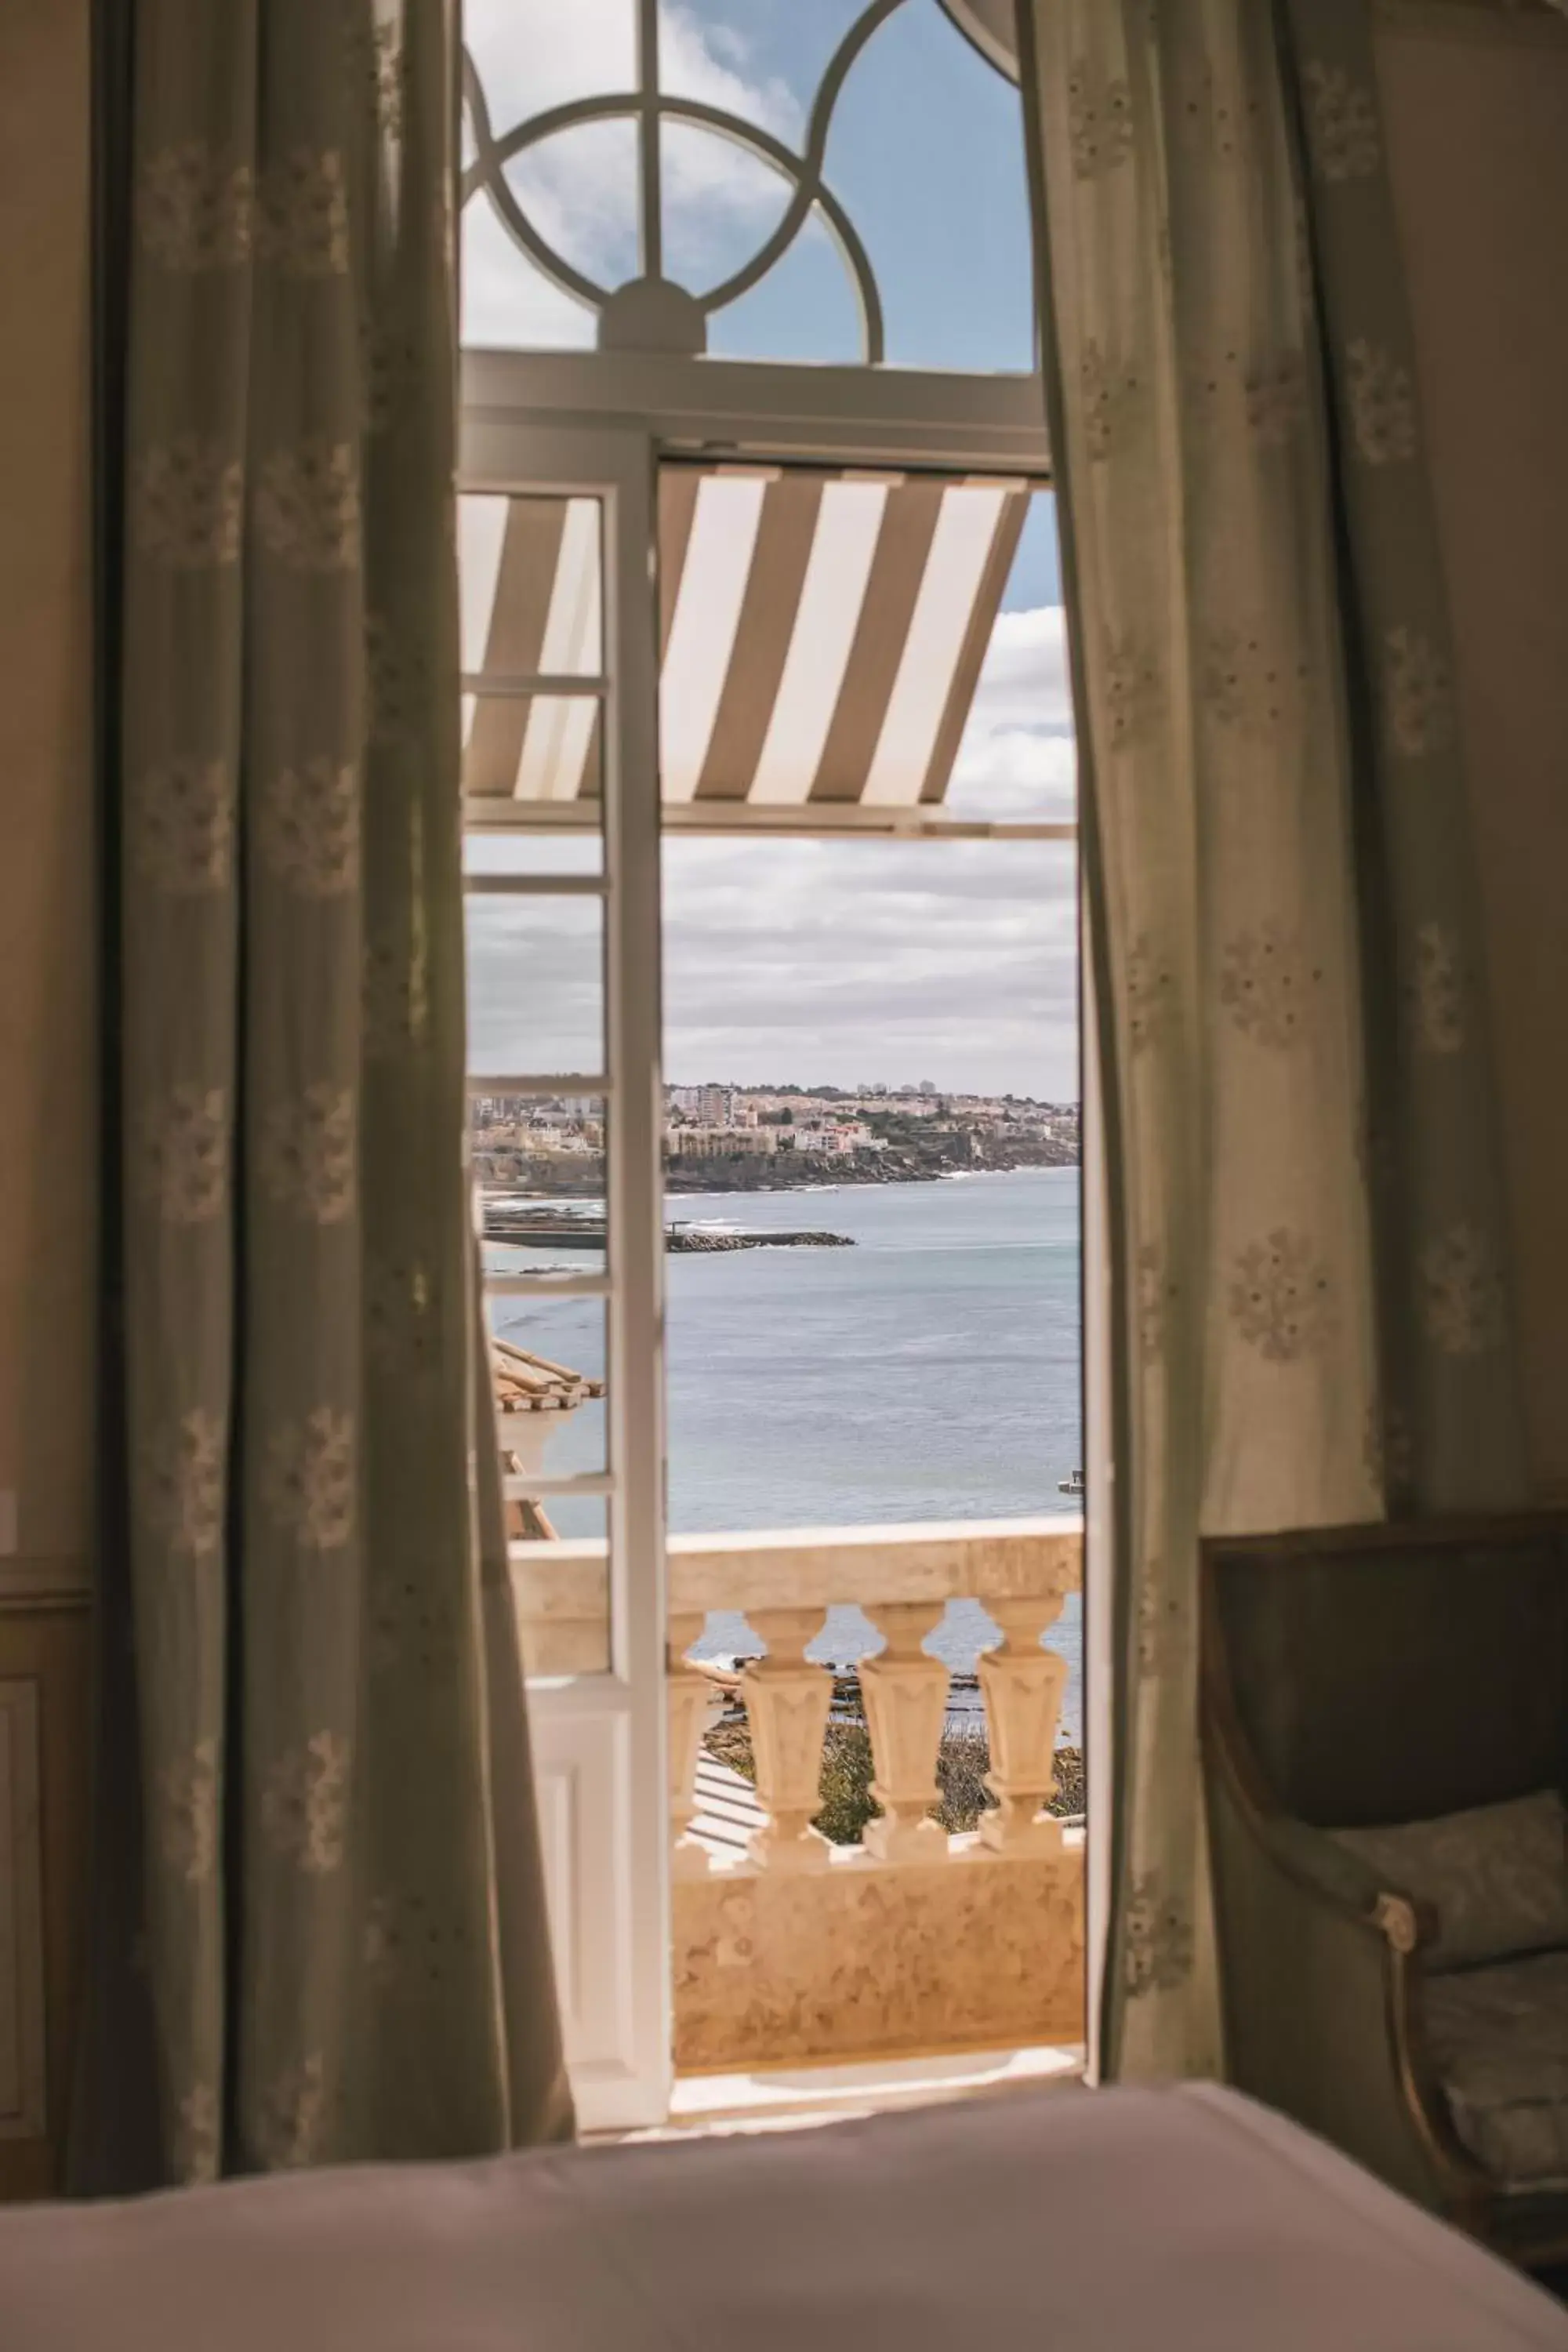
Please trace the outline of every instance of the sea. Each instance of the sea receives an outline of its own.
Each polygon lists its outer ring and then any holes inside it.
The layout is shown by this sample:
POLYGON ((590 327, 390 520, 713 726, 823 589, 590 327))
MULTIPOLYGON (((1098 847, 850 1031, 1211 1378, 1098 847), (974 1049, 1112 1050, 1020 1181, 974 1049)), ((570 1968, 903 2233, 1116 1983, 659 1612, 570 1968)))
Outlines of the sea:
MULTIPOLYGON (((912 1183, 817 1185, 779 1192, 681 1194, 667 1202, 668 1219, 720 1231, 830 1230, 853 1241, 852 1249, 786 1247, 666 1258, 668 1520, 672 1533, 1077 1515, 1058 1484, 1081 1467, 1079 1171, 1070 1168, 963 1174, 912 1183)), ((495 1329, 519 1345, 600 1379, 605 1376, 605 1315, 600 1301, 496 1301, 495 1329)), ((549 1472, 605 1469, 605 1409, 592 1402, 563 1419, 543 1458, 549 1472)), ((926 1645, 964 1675, 997 1631, 977 1601, 956 1601, 926 1645)), ((1075 1594, 1047 1639, 1069 1662, 1060 1736, 1076 1740, 1081 1720, 1081 1603, 1075 1594)), ((847 1666, 881 1645, 858 1609, 834 1609, 810 1655, 847 1666)), ((752 1655, 761 1647, 742 1616, 716 1613, 705 1626, 700 1655, 752 1655)), ((603 1504, 552 1496, 546 1507, 562 1535, 603 1534, 603 1504)), ((564 1262, 563 1253, 488 1244, 486 1258, 497 1272, 564 1262)))

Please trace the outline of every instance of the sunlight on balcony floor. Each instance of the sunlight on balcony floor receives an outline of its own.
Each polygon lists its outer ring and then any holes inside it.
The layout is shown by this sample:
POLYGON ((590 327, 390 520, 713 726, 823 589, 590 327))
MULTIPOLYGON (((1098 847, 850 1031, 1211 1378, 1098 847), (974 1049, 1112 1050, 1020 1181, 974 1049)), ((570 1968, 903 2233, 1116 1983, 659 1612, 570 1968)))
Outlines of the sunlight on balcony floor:
POLYGON ((1067 2045, 883 2061, 861 2065, 784 2068, 756 2072, 679 2077, 666 2126, 607 2137, 654 2140, 696 2134, 805 2128, 894 2109, 1050 2084, 1064 2089, 1081 2086, 1084 2053, 1080 2045, 1067 2045))

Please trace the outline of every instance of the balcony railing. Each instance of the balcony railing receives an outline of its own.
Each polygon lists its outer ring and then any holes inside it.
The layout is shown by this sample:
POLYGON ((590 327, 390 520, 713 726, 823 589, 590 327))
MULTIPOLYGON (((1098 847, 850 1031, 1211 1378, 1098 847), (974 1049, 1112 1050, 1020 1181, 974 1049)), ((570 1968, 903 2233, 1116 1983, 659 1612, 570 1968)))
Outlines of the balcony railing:
MULTIPOLYGON (((1072 1520, 1015 1520, 670 1538, 668 1688, 677 2063, 692 2070, 1082 2039, 1083 1832, 1047 1815, 1068 1660, 1042 1643, 1081 1580, 1081 1524, 1072 1520), (758 1819, 743 1852, 722 1861, 693 1829, 703 1740, 719 1692, 689 1654, 710 1612, 742 1612, 765 1654, 741 1664, 738 1686, 749 1726, 758 1819), (833 1847, 815 1827, 834 1691, 833 1670, 806 1657, 832 1607, 858 1604, 886 1644, 858 1669, 879 1810, 858 1845, 833 1847), (922 1647, 952 1599, 979 1601, 1001 1635, 977 1660, 994 1801, 973 1832, 950 1835, 936 1820, 939 1752, 952 1702, 948 1667, 922 1647)), ((603 1547, 565 1542, 515 1547, 513 1575, 525 1654, 534 1674, 591 1673, 605 1666, 607 1591, 603 1547)))

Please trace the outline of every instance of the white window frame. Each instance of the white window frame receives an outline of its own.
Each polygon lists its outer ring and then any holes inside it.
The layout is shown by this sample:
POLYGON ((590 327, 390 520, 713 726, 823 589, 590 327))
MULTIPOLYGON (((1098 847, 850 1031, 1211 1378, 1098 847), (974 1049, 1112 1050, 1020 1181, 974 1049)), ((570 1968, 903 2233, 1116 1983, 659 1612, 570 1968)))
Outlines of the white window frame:
MULTIPOLYGON (((588 1073, 471 1075, 470 1094, 598 1097, 605 1117, 606 1271, 540 1285, 526 1276, 490 1277, 489 1296, 599 1297, 606 1303, 608 1472, 518 1479, 518 1494, 604 1496, 608 1509, 608 1672, 536 1683, 531 1707, 558 1979, 580 2124, 589 2129, 660 2121, 668 2103, 670 2032, 668 1972, 647 1966, 647 1953, 668 1948, 664 1715, 663 1236, 660 1184, 659 835, 657 782, 657 647, 645 601, 654 492, 644 437, 622 428, 564 428, 537 422, 526 407, 508 415, 465 419, 461 467, 466 489, 592 496, 602 505, 603 657, 599 677, 514 681, 514 688, 595 694, 603 708, 602 875, 470 877, 470 891, 597 898, 604 910, 604 1067, 588 1073)), ((481 803, 464 810, 473 829, 498 830, 498 811, 481 803)))
MULTIPOLYGON (((657 474, 663 457, 937 469, 1050 481, 1043 392, 1038 377, 766 364, 642 354, 468 351, 463 355, 461 481, 467 491, 532 488, 605 500, 605 677, 550 683, 601 694, 605 709, 605 879, 542 876, 500 887, 599 896, 605 910, 606 1070, 548 1082, 549 1092, 602 1093, 606 1102, 608 1223, 615 1274, 608 1282, 611 1474, 607 1479, 561 1482, 556 1490, 610 1493, 611 1672, 533 1685, 531 1712, 558 1968, 579 2118, 585 2129, 635 2128, 664 2119, 672 2083, 666 1664, 659 863, 663 827, 658 777, 657 474)), ((1077 839, 1077 824, 988 824, 918 812, 883 812, 854 827, 904 835, 1077 839)), ((467 804, 470 824, 543 832, 552 820, 486 802, 467 804)), ((505 1094, 510 1081, 485 1076, 473 1091, 505 1094)), ((676 821, 700 828, 708 813, 700 806, 676 821)))

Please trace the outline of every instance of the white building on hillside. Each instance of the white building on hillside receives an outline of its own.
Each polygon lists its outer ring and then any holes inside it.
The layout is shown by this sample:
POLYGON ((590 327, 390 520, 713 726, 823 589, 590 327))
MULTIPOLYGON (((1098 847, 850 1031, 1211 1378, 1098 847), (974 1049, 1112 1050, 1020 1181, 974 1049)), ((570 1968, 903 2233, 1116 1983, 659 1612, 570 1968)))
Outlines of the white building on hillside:
POLYGON ((690 1124, 667 1129, 667 1148, 670 1154, 685 1158, 731 1158, 742 1156, 771 1156, 777 1150, 780 1130, 772 1128, 716 1126, 690 1124))

